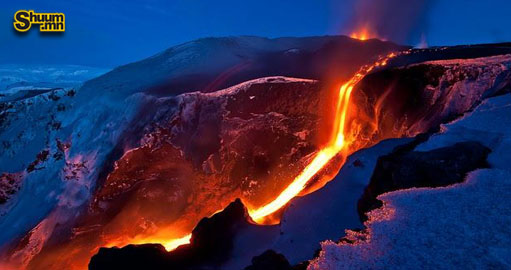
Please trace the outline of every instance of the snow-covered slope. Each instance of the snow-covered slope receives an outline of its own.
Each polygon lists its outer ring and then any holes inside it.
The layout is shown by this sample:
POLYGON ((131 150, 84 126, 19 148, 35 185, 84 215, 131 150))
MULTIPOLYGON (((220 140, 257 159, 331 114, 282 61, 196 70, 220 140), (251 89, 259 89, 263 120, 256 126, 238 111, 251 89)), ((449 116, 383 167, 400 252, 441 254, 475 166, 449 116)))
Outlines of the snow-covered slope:
POLYGON ((365 224, 368 228, 367 232, 349 232, 348 237, 353 243, 344 242, 340 244, 330 241, 323 242, 320 256, 311 263, 309 269, 479 269, 509 269, 511 265, 511 233, 508 228, 511 224, 511 169, 509 165, 511 161, 511 94, 485 100, 475 111, 456 121, 442 127, 442 133, 433 136, 426 142, 418 146, 416 150, 426 151, 468 140, 481 142, 492 150, 488 158, 491 168, 474 171, 468 175, 464 183, 442 188, 420 188, 390 192, 377 197, 384 202, 384 206, 369 213, 369 219, 365 224))
POLYGON ((34 230, 30 236, 34 240, 26 242, 29 246, 24 250, 30 254, 19 254, 25 261, 40 250, 58 223, 63 223, 73 217, 84 202, 88 201, 94 189, 96 180, 104 164, 139 107, 145 102, 144 98, 135 96, 113 100, 106 96, 100 96, 89 102, 73 90, 54 90, 47 93, 19 101, 3 103, 0 139, 2 143, 0 154, 0 171, 13 174, 23 174, 23 180, 17 193, 11 193, 6 203, 0 205, 1 216, 0 221, 1 234, 0 241, 6 249, 11 240, 23 236, 27 231, 34 230))
POLYGON ((77 87, 85 81, 97 77, 106 73, 110 69, 71 65, 30 65, 2 64, 0 67, 0 102, 12 101, 30 97, 42 93, 47 92, 55 88, 64 88, 77 87))
POLYGON ((313 79, 325 78, 328 73, 334 75, 338 80, 343 79, 355 72, 362 64, 370 63, 379 55, 383 55, 391 51, 402 50, 409 48, 389 42, 374 40, 363 42, 344 36, 300 37, 278 38, 272 39, 250 36, 235 37, 205 38, 196 40, 172 47, 147 59, 119 67, 104 75, 85 84, 84 91, 93 91, 98 86, 107 91, 126 94, 143 91, 150 94, 160 96, 171 96, 186 92, 195 91, 209 92, 225 88, 252 79, 277 75, 313 79))

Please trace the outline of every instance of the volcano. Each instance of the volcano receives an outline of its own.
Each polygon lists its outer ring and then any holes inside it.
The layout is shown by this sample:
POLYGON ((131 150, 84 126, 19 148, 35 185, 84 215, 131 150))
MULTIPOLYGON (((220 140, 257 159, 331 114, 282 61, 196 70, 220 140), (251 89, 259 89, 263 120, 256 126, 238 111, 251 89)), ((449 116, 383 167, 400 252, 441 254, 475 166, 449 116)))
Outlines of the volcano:
MULTIPOLYGON (((0 137, 2 141, 0 188, 2 261, 8 266, 30 269, 130 269, 292 269, 386 268, 402 249, 396 248, 386 253, 380 250, 389 243, 421 243, 425 251, 412 259, 437 266, 439 255, 446 269, 460 257, 427 252, 428 248, 448 252, 449 247, 430 244, 435 235, 447 236, 434 223, 420 221, 437 210, 445 213, 442 225, 460 228, 456 220, 447 217, 448 213, 458 216, 469 207, 479 210, 487 206, 474 204, 471 197, 494 206, 497 202, 481 193, 463 194, 474 184, 495 193, 488 183, 489 174, 504 188, 509 170, 507 110, 511 87, 511 45, 507 43, 416 49, 374 39, 363 41, 342 36, 268 39, 256 37, 207 38, 179 45, 147 59, 118 68, 75 87, 64 86, 0 103, 0 137), (452 202, 452 208, 440 206, 458 193, 467 200, 452 202), (413 199, 422 200, 418 207, 426 216, 414 212, 413 199), (365 248, 370 249, 370 258, 360 252, 365 248), (335 262, 342 257, 345 266, 335 262)), ((480 240, 494 243, 499 253, 485 253, 473 266, 506 265, 500 258, 511 251, 488 235, 482 233, 463 245, 468 249, 480 240)), ((505 224, 507 202, 502 202, 488 223, 505 224)), ((483 210, 467 213, 466 220, 481 214, 483 210)), ((499 230, 502 241, 511 237, 507 232, 499 230)))

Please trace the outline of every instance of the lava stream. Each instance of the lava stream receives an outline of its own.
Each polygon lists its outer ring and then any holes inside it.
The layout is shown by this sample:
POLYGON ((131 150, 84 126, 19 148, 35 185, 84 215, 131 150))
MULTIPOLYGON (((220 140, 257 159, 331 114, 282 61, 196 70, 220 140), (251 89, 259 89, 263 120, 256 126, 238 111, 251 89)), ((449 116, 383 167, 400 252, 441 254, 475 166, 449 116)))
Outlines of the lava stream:
POLYGON ((386 65, 388 60, 396 56, 396 53, 391 53, 373 64, 362 67, 360 71, 355 74, 351 79, 340 87, 338 95, 334 121, 334 126, 332 130, 331 141, 322 149, 317 153, 315 157, 293 181, 275 200, 260 208, 249 212, 253 220, 257 222, 262 222, 264 218, 280 209, 303 190, 308 182, 334 157, 341 152, 347 143, 346 139, 345 128, 346 115, 348 110, 351 93, 355 85, 368 73, 377 67, 386 65))
MULTIPOLYGON (((291 183, 286 189, 280 193, 278 197, 269 203, 257 209, 253 210, 248 209, 251 217, 255 222, 262 223, 266 217, 274 213, 287 204, 290 200, 296 196, 305 188, 307 183, 333 158, 340 153, 353 138, 346 138, 345 127, 346 116, 349 107, 351 94, 354 87, 363 77, 377 67, 385 66, 388 60, 396 56, 396 53, 391 53, 371 65, 364 66, 347 82, 341 86, 338 93, 335 113, 334 124, 332 131, 330 142, 324 148, 317 152, 314 158, 291 183)), ((162 243, 168 251, 175 249, 178 245, 189 243, 191 233, 181 238, 172 240, 162 243)))
POLYGON ((305 187, 309 180, 313 178, 330 160, 342 150, 345 144, 344 129, 345 115, 347 111, 349 100, 353 86, 350 82, 346 83, 340 88, 336 110, 336 123, 333 130, 335 135, 333 140, 324 148, 317 153, 315 157, 293 181, 277 198, 268 204, 254 211, 250 211, 249 213, 253 220, 257 222, 262 222, 265 217, 275 212, 281 208, 290 200, 301 192, 305 187))

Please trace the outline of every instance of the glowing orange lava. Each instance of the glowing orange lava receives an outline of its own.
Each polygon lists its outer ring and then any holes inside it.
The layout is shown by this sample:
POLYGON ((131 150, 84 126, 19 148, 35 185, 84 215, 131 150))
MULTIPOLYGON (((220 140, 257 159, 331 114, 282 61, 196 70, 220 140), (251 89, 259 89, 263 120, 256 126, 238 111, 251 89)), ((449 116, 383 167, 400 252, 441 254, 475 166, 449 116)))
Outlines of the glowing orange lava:
POLYGON ((338 153, 342 150, 345 144, 344 131, 344 127, 345 117, 349 102, 349 98, 354 85, 350 82, 346 83, 340 88, 336 111, 336 123, 333 131, 335 135, 333 140, 324 148, 319 151, 314 158, 294 180, 277 198, 268 204, 258 209, 248 212, 254 221, 260 222, 267 216, 275 212, 281 208, 290 200, 301 192, 305 187, 308 181, 313 177, 338 153))
MULTIPOLYGON (((351 143, 352 138, 346 138, 345 127, 346 117, 350 103, 350 97, 354 87, 363 77, 377 67, 385 66, 388 60, 396 56, 396 53, 392 53, 370 65, 364 66, 347 82, 340 87, 338 93, 335 111, 334 125, 331 134, 331 139, 325 147, 318 151, 313 159, 292 182, 289 186, 282 191, 273 201, 257 209, 249 209, 249 213, 252 219, 258 223, 263 223, 266 217, 274 213, 283 207, 293 198, 303 191, 309 181, 337 155, 351 143)), ((172 250, 183 244, 190 243, 191 233, 181 238, 169 240, 162 243, 168 251, 172 250)))
POLYGON ((167 251, 171 251, 182 245, 190 243, 191 233, 179 238, 174 238, 170 239, 163 237, 152 237, 137 239, 132 239, 128 240, 124 239, 120 239, 117 241, 110 241, 108 244, 104 245, 105 247, 124 246, 126 242, 133 244, 157 243, 162 244, 167 251))
POLYGON ((367 40, 373 38, 378 38, 378 36, 375 31, 371 30, 371 28, 367 25, 362 27, 356 31, 351 33, 350 36, 352 38, 362 40, 362 41, 367 40))
POLYGON ((371 65, 365 66, 348 81, 341 86, 337 98, 337 104, 335 112, 334 125, 332 132, 331 141, 322 149, 317 153, 315 157, 293 181, 275 200, 260 208, 248 212, 254 221, 261 222, 269 215, 276 212, 302 191, 310 180, 334 157, 341 152, 345 146, 351 142, 346 141, 345 128, 346 115, 348 111, 350 97, 354 86, 368 73, 376 67, 385 65, 389 59, 396 55, 392 53, 371 65))
POLYGON ((190 243, 191 235, 192 234, 188 234, 181 238, 175 239, 173 239, 169 241, 163 242, 162 244, 165 248, 168 252, 169 251, 176 249, 178 246, 190 243))

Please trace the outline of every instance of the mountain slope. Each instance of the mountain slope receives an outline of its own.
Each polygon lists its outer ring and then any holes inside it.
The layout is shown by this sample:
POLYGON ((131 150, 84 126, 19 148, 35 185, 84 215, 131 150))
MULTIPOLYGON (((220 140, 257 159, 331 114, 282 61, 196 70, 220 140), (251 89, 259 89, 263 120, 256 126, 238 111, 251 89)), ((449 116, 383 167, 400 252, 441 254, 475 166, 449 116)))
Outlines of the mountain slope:
MULTIPOLYGON (((479 58, 431 61, 404 66, 378 70, 364 78, 357 86, 353 94, 353 115, 350 121, 356 125, 349 130, 359 132, 353 148, 371 146, 383 139, 394 137, 411 136, 430 131, 437 131, 440 125, 458 117, 478 105, 486 97, 509 92, 511 59, 509 54, 479 58)), ((252 258, 270 249, 285 256, 292 265, 312 258, 321 241, 328 239, 337 239, 345 235, 343 230, 362 226, 357 209, 357 202, 368 183, 378 156, 389 152, 394 147, 408 140, 387 140, 373 147, 359 151, 350 156, 338 175, 321 189, 311 194, 293 199, 284 213, 280 224, 272 226, 258 226, 238 229, 233 239, 223 239, 233 245, 230 255, 222 265, 222 269, 240 269, 249 264, 252 258)), ((194 102, 188 101, 180 107, 187 117, 167 121, 170 132, 164 132, 170 140, 179 145, 184 155, 197 160, 202 166, 197 169, 229 180, 222 188, 232 188, 239 183, 228 178, 233 175, 243 182, 244 176, 249 176, 250 182, 255 182, 253 191, 258 191, 258 185, 270 183, 275 195, 280 187, 273 184, 279 180, 266 182, 266 174, 256 177, 249 173, 240 175, 237 170, 231 170, 231 163, 223 153, 203 164, 205 159, 196 153, 194 131, 208 128, 209 119, 218 121, 216 112, 203 97, 208 97, 235 103, 236 105, 223 107, 225 111, 220 121, 257 119, 262 114, 291 116, 290 112, 308 108, 300 103, 304 100, 312 104, 311 113, 316 106, 315 82, 299 81, 294 86, 292 80, 270 78, 247 83, 228 89, 209 94, 197 94, 194 102), (285 90, 279 87, 279 80, 286 81, 291 87, 285 90), (296 92, 304 86, 299 84, 309 85, 312 91, 296 92), (297 101, 292 97, 300 97, 297 101)), ((227 133, 219 136, 222 147, 230 153, 240 153, 239 148, 232 148, 232 138, 243 139, 254 135, 244 133, 242 127, 238 132, 223 124, 214 124, 222 129, 208 134, 208 138, 217 138, 216 134, 227 133)), ((264 134, 279 142, 263 148, 247 156, 239 154, 237 160, 249 160, 253 157, 262 160, 272 160, 271 150, 273 145, 279 145, 281 149, 289 149, 287 144, 280 140, 281 136, 267 130, 264 134)), ((138 187, 132 188, 131 180, 122 186, 123 181, 130 178, 122 174, 109 189, 109 193, 118 196, 128 190, 137 190, 137 198, 143 194, 151 194, 148 181, 138 187)), ((218 199, 218 189, 204 192, 209 197, 205 204, 203 199, 191 201, 201 209, 205 209, 210 202, 218 199)), ((292 171, 301 161, 289 164, 287 155, 281 153, 279 163, 285 172, 292 171)), ((111 254, 121 261, 125 255, 137 262, 137 258, 128 252, 132 248, 113 250, 111 254)), ((252 203, 251 197, 231 191, 221 197, 229 202, 235 196, 241 196, 244 202, 252 203)), ((269 118, 264 122, 275 130, 287 130, 293 134, 296 130, 289 126, 282 128, 269 118)), ((200 144, 202 150, 213 149, 210 159, 220 153, 209 140, 200 144)), ((260 138, 247 143, 259 148, 265 140, 260 138)), ((270 166, 268 176, 280 175, 280 171, 270 166)), ((108 250, 99 255, 99 261, 108 261, 108 250)), ((98 263, 95 269, 107 269, 109 265, 98 263)), ((155 149, 154 140, 147 140, 149 149, 155 149)), ((120 169, 125 170, 131 167, 138 172, 139 167, 132 165, 120 169)), ((157 255, 163 257, 174 256, 172 252, 157 255)), ((153 209, 158 207, 160 199, 154 201, 153 209)), ((249 166, 242 172, 252 172, 253 167, 249 166)), ((130 162, 129 158, 123 158, 125 165, 130 162)), ((303 145, 304 141, 297 141, 296 145, 303 145)), ((246 144, 242 149, 253 149, 246 144)), ((167 213, 173 207, 167 205, 167 213)), ((131 216, 125 220, 132 220, 135 216, 131 216)), ((214 180, 200 180, 209 183, 214 180)), ((184 94, 188 99, 192 95, 184 94)), ((125 213, 132 215, 132 210, 125 213)), ((274 160, 268 164, 276 164, 274 160)), ((152 136, 160 137, 159 133, 152 136)), ((414 57, 414 51, 409 56, 414 57)))
POLYGON ((144 60, 119 67, 104 75, 85 84, 84 91, 92 91, 99 86, 105 91, 124 93, 144 92, 160 96, 169 96, 191 91, 200 91, 209 92, 225 88, 246 81, 257 78, 277 75, 313 79, 319 79, 328 75, 335 75, 336 80, 341 80, 353 73, 363 64, 371 62, 376 56, 385 54, 390 51, 407 49, 408 47, 377 40, 371 40, 364 42, 352 39, 345 36, 334 36, 272 39, 257 37, 244 36, 240 37, 205 38, 178 45, 144 60))

